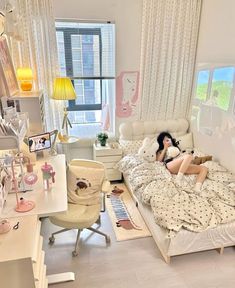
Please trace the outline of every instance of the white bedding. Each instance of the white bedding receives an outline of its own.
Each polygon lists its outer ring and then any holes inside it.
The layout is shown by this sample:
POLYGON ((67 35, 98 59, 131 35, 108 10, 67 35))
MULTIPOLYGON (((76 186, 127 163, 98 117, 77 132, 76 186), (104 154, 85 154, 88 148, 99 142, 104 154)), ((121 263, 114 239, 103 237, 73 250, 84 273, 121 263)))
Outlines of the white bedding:
POLYGON ((235 220, 235 195, 233 179, 233 175, 217 163, 212 161, 204 163, 209 169, 208 176, 204 183, 200 195, 192 190, 195 180, 195 175, 185 176, 188 183, 185 187, 178 187, 175 183, 175 176, 172 176, 162 163, 157 162, 151 163, 145 162, 136 155, 126 155, 118 164, 118 169, 127 175, 131 184, 133 193, 143 202, 151 206, 156 223, 162 227, 168 229, 168 237, 172 237, 183 228, 196 232, 201 232, 211 228, 217 227, 220 223, 228 223, 235 220))

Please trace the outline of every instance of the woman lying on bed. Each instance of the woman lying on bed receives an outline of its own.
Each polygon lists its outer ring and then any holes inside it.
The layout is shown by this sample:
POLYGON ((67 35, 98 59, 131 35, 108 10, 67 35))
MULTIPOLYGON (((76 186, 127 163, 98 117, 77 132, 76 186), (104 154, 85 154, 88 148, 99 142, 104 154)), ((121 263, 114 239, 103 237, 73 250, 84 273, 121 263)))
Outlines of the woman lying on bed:
POLYGON ((199 192, 204 181, 206 177, 208 170, 206 167, 198 165, 192 164, 193 158, 192 154, 181 154, 180 151, 176 158, 169 157, 167 151, 169 147, 173 146, 178 148, 177 144, 175 140, 168 132, 161 132, 157 138, 157 141, 159 145, 159 148, 156 153, 156 160, 164 163, 167 169, 173 174, 177 174, 176 181, 180 186, 184 185, 184 174, 198 174, 196 179, 196 183, 194 189, 195 191, 199 192))

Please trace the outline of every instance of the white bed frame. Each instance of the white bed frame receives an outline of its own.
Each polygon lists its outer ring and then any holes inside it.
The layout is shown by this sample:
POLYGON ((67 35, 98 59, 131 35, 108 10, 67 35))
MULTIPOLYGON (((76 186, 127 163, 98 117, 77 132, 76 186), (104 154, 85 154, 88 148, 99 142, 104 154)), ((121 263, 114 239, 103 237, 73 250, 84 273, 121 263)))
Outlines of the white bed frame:
MULTIPOLYGON (((202 251, 214 249, 218 250, 221 255, 223 253, 224 247, 235 246, 235 221, 230 223, 220 225, 213 229, 209 229, 199 233, 191 232, 187 230, 183 229, 173 238, 167 238, 167 230, 161 227, 155 223, 150 206, 141 203, 132 192, 131 184, 128 179, 128 176, 124 174, 125 183, 135 201, 137 206, 149 229, 166 263, 170 263, 171 256, 173 256, 202 251)), ((120 135, 120 139, 125 140, 140 140, 146 137, 155 137, 162 131, 168 131, 176 136, 182 136, 186 134, 189 128, 189 122, 185 119, 177 119, 179 120, 156 121, 147 121, 143 122, 139 121, 134 122, 122 123, 119 128, 120 135)))

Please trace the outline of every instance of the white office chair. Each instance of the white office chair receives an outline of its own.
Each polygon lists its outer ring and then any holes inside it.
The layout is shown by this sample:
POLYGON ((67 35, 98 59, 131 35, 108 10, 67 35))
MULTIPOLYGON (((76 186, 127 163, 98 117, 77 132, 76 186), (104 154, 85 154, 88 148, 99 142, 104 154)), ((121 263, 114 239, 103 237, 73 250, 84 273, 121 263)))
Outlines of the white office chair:
MULTIPOLYGON (((89 205, 91 206, 85 205, 68 203, 68 209, 66 212, 57 214, 57 215, 49 217, 50 221, 54 224, 58 226, 65 228, 53 233, 49 239, 49 244, 53 244, 55 240, 54 235, 73 229, 78 229, 77 237, 75 246, 75 250, 72 253, 73 257, 78 255, 78 250, 79 240, 80 234, 83 229, 88 229, 105 237, 106 243, 110 243, 110 237, 104 233, 90 226, 96 223, 100 225, 100 212, 105 211, 105 200, 104 193, 109 192, 110 188, 110 181, 104 180, 102 184, 101 194, 102 198, 102 204, 89 205), (102 210, 100 209, 102 205, 102 210)), ((68 164, 75 166, 79 166, 91 168, 105 169, 103 163, 97 161, 87 160, 74 159, 68 164)))

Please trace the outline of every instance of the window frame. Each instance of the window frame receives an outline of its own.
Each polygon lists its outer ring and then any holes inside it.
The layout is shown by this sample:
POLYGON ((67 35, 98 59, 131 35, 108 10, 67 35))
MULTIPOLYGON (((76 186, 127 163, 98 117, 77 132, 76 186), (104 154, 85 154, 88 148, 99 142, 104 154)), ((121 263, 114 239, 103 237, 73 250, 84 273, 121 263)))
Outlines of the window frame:
POLYGON ((100 103, 96 104, 76 104, 76 100, 69 100, 68 102, 69 104, 67 108, 68 111, 91 111, 102 110, 103 103, 102 86, 102 80, 107 79, 115 79, 115 77, 92 76, 73 76, 73 72, 72 49, 72 42, 71 44, 72 35, 98 35, 99 39, 99 59, 100 67, 99 72, 102 76, 102 45, 101 28, 74 28, 66 27, 64 28, 60 27, 56 27, 56 32, 63 32, 64 42, 65 59, 66 71, 66 76, 70 78, 74 86, 74 80, 100 80, 100 103))

